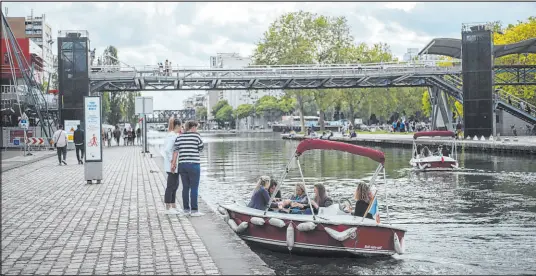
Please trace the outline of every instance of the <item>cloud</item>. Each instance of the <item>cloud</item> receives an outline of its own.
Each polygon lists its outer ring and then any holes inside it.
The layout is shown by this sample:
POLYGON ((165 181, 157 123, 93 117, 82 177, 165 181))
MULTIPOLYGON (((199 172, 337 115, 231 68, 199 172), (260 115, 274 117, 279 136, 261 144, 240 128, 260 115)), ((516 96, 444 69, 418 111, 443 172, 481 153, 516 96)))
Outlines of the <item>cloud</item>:
MULTIPOLYGON (((167 59, 181 66, 209 66, 209 56, 224 52, 238 52, 243 56, 251 55, 255 46, 273 21, 283 14, 301 10, 331 16, 346 16, 356 42, 376 43, 381 42, 388 43, 396 56, 402 57, 408 48, 423 48, 433 37, 459 37, 462 23, 502 20, 505 25, 525 19, 534 14, 536 3, 522 2, 485 3, 481 2, 376 2, 234 2, 70 2, 47 3, 31 2, 3 3, 3 7, 8 7, 9 16, 29 16, 33 8, 34 15, 46 14, 47 21, 53 29, 53 36, 57 35, 58 30, 88 30, 92 48, 96 48, 99 55, 109 44, 118 47, 120 60, 131 65, 154 65, 167 59)), ((158 92, 153 95, 166 95, 162 101, 158 101, 155 96, 155 103, 180 107, 184 98, 194 92, 158 92)))

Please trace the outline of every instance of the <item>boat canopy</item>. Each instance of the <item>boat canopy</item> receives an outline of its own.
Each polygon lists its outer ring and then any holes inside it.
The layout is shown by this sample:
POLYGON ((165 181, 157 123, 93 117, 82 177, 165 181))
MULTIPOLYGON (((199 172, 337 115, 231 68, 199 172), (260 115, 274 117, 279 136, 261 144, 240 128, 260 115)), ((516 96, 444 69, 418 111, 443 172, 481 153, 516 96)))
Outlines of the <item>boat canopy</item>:
POLYGON ((414 134, 413 139, 416 139, 420 137, 455 137, 456 134, 452 131, 424 131, 422 132, 418 132, 414 134))
POLYGON ((304 153, 305 151, 317 149, 324 150, 333 150, 347 152, 353 154, 367 157, 384 165, 385 157, 383 152, 373 149, 359 146, 342 142, 333 141, 316 139, 306 139, 299 144, 296 150, 296 155, 298 156, 304 153))

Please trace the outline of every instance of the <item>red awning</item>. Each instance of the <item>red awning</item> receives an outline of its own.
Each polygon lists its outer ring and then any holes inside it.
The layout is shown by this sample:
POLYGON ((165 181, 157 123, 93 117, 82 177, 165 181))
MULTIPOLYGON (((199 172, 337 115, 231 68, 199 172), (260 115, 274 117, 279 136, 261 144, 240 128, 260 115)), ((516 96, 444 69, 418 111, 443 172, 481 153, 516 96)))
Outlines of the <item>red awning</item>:
POLYGON ((418 132, 414 134, 413 138, 416 139, 419 137, 454 137, 455 135, 455 133, 451 131, 425 131, 421 132, 418 132))
POLYGON ((56 89, 52 89, 54 90, 49 90, 49 94, 57 94, 58 92, 58 90, 56 89))
POLYGON ((296 149, 296 153, 298 156, 304 153, 305 151, 317 149, 324 150, 333 150, 347 152, 353 154, 367 157, 377 162, 384 164, 385 160, 385 157, 383 152, 373 149, 359 146, 342 142, 333 141, 316 139, 308 139, 301 142, 296 149))

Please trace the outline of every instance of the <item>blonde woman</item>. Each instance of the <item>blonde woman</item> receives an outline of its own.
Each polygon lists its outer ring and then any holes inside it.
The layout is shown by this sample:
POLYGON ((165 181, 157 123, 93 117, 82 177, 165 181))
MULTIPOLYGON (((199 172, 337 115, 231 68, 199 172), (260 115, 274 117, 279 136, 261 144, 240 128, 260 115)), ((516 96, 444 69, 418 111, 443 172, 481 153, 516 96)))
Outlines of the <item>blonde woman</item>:
POLYGON ((290 206, 294 208, 304 209, 309 206, 308 204, 308 200, 307 196, 305 192, 305 185, 302 183, 298 183, 295 188, 295 195, 294 195, 289 199, 284 200, 282 204, 282 208, 290 206))
POLYGON ((173 215, 177 215, 182 214, 182 211, 178 210, 176 206, 176 193, 179 186, 179 175, 177 166, 172 164, 173 154, 173 149, 175 141, 181 131, 182 124, 180 119, 175 119, 171 117, 168 123, 168 130, 171 129, 168 134, 165 140, 164 147, 164 153, 163 151, 165 169, 167 173, 167 185, 165 193, 166 214, 173 215))
MULTIPOLYGON (((368 185, 364 183, 359 183, 354 193, 354 200, 356 200, 356 204, 353 213, 354 216, 363 217, 368 208, 370 201, 371 200, 373 196, 371 191, 368 185)), ((366 217, 372 219, 372 216, 369 212, 366 217)))
POLYGON ((266 176, 261 176, 257 183, 250 200, 248 207, 260 210, 265 210, 270 200, 270 195, 268 191, 269 186, 271 181, 270 177, 266 176))

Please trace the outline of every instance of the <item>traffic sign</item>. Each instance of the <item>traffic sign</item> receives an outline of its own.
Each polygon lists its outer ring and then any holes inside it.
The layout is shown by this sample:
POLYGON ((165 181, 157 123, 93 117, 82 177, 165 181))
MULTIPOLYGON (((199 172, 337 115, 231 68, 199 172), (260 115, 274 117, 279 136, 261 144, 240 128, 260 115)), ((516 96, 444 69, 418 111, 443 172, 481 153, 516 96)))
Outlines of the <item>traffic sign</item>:
POLYGON ((15 146, 19 146, 20 144, 20 140, 18 139, 14 139, 13 142, 14 147, 15 146))
POLYGON ((26 129, 30 128, 29 127, 29 124, 27 120, 25 119, 21 119, 20 124, 21 128, 26 129))

